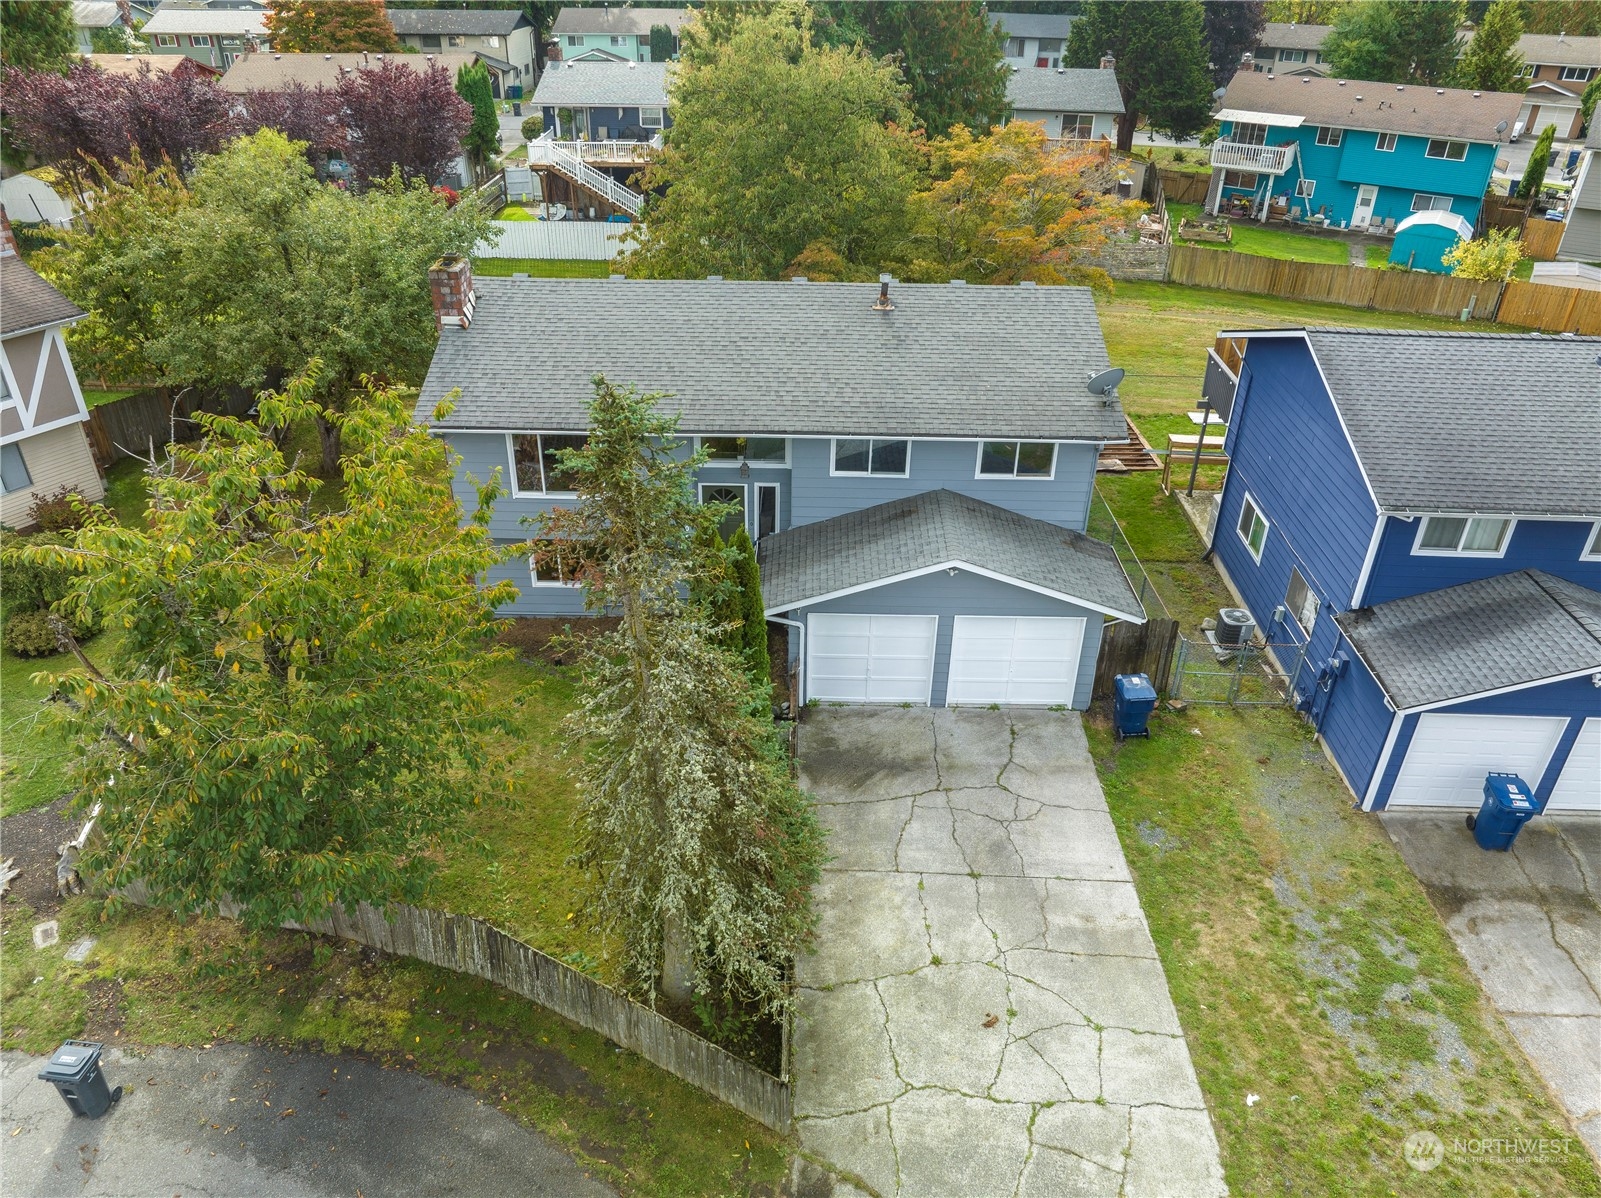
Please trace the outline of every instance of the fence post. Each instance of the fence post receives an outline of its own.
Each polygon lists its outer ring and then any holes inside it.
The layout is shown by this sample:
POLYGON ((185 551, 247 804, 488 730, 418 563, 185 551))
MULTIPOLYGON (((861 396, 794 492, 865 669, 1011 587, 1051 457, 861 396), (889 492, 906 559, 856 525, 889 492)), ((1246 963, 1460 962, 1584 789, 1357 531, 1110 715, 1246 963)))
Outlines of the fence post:
POLYGON ((1185 668, 1188 652, 1188 639, 1181 635, 1177 639, 1172 675, 1169 684, 1169 695, 1175 699, 1182 699, 1182 691, 1185 668))
POLYGON ((1235 704, 1239 694, 1247 649, 1242 646, 1235 654, 1235 667, 1230 679, 1228 698, 1227 702, 1231 706, 1235 704))

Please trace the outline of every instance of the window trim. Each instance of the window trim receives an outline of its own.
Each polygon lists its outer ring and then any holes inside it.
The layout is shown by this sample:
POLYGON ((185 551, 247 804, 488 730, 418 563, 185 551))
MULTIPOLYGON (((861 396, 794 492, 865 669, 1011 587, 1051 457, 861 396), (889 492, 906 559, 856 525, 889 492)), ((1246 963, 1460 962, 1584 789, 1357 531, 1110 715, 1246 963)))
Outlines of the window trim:
POLYGON ((905 437, 834 437, 830 439, 829 458, 829 477, 877 478, 910 478, 913 439, 905 437), (871 469, 872 450, 875 444, 881 442, 904 442, 906 446, 905 469, 900 473, 876 472, 871 469), (836 468, 837 458, 837 443, 841 440, 869 440, 869 469, 865 471, 842 471, 836 468))
POLYGON ((1430 138, 1425 147, 1425 157, 1431 159, 1455 162, 1464 162, 1467 157, 1470 144, 1467 140, 1439 138, 1430 138), (1463 151, 1459 156, 1453 156, 1450 152, 1451 148, 1459 145, 1463 151), (1438 154, 1432 152, 1436 146, 1443 147, 1443 152, 1438 154))
POLYGON ((1473 513, 1436 513, 1420 517, 1411 552, 1417 556, 1458 557, 1494 560, 1504 558, 1508 550, 1518 522, 1515 516, 1508 515, 1473 513), (1465 550, 1460 547, 1474 521, 1504 521, 1506 526, 1498 549, 1493 551, 1483 550, 1465 550), (1457 519, 1465 521, 1462 533, 1454 549, 1424 547, 1422 543, 1429 521, 1436 518, 1443 519, 1457 519))
MULTIPOLYGON (((581 585, 577 580, 563 578, 553 581, 539 579, 533 551, 528 556, 528 563, 531 586, 541 588, 566 588, 577 587, 581 585)), ((536 540, 534 544, 543 543, 536 540)))
POLYGON ((1307 50, 1298 49, 1280 48, 1278 55, 1278 62, 1305 63, 1307 50))
POLYGON ((1414 212, 1427 211, 1452 211, 1451 204, 1451 197, 1434 193, 1417 192, 1413 194, 1410 211, 1414 212), (1419 208, 1418 201, 1422 198, 1427 198, 1432 202, 1426 207, 1419 208), (1443 207, 1433 204, 1432 200, 1443 199, 1447 202, 1443 207))
POLYGON ((1059 443, 1052 441, 1038 441, 1019 438, 997 438, 978 441, 975 446, 975 480, 1021 481, 1026 482, 1045 482, 1054 481, 1058 460, 1059 443), (1017 470, 1022 444, 1043 444, 1051 446, 1051 461, 1049 473, 1041 475, 1020 475, 1017 470), (1012 474, 987 473, 982 470, 985 445, 992 443, 1010 443, 1019 448, 1014 453, 1012 474))
POLYGON ((1333 148, 1340 147, 1343 141, 1343 128, 1327 126, 1318 126, 1314 142, 1318 146, 1333 148))
POLYGON ((1560 67, 1559 76, 1559 82, 1580 82, 1589 83, 1595 76, 1596 68, 1592 66, 1575 66, 1569 65, 1560 67))
POLYGON ((159 33, 155 35, 156 41, 156 46, 160 48, 178 48, 178 35, 159 33))
POLYGON ((538 432, 505 433, 509 473, 509 497, 534 499, 549 498, 576 498, 577 491, 555 491, 551 490, 527 491, 520 489, 516 465, 516 438, 530 436, 539 438, 540 475, 542 487, 544 482, 544 457, 543 436, 587 436, 587 429, 584 433, 562 432, 546 430, 538 432))
POLYGON ((1301 178, 1296 181, 1295 198, 1313 199, 1315 194, 1316 179, 1301 178))
POLYGON ((1095 114, 1083 112, 1063 112, 1058 114, 1060 119, 1061 135, 1064 139, 1079 140, 1092 140, 1094 136, 1093 131, 1095 114), (1070 117, 1074 119, 1073 134, 1069 134, 1067 121, 1070 117), (1084 130, 1083 136, 1078 135, 1080 129, 1084 130))
POLYGON ((447 48, 465 48, 466 44, 466 35, 448 34, 445 35, 447 48))
POLYGON ((1591 525, 1590 532, 1584 543, 1585 547, 1581 552, 1580 561, 1601 561, 1601 519, 1591 525))
POLYGON ((1254 192, 1260 184, 1260 173, 1256 172, 1233 169, 1225 169, 1223 187, 1254 192), (1248 184, 1244 181, 1248 176, 1251 181, 1248 184), (1232 175, 1236 181, 1229 181, 1232 175))
POLYGON ((1291 574, 1286 586, 1284 601, 1285 607, 1295 624, 1307 638, 1311 637, 1323 603, 1297 564, 1292 566, 1291 574), (1298 579, 1305 597, 1299 608, 1292 600, 1291 593, 1298 579), (1302 618, 1307 602, 1311 604, 1310 623, 1303 623, 1302 618))
POLYGON ((212 43, 210 35, 190 35, 189 40, 191 48, 211 48, 212 43))
POLYGON ((14 452, 18 464, 21 468, 25 481, 15 487, 5 487, 2 480, 0 486, 6 496, 31 489, 35 484, 29 467, 23 454, 20 441, 11 441, 0 447, 0 453, 9 450, 14 452))
POLYGON ((1254 561, 1260 565, 1271 523, 1265 516, 1251 494, 1247 490, 1242 499, 1241 511, 1234 524, 1237 535, 1254 561), (1253 531, 1258 520, 1262 526, 1261 546, 1254 549, 1247 534, 1241 530, 1241 525, 1244 521, 1244 515, 1248 508, 1253 516, 1251 527, 1253 531))
POLYGON ((644 129, 663 129, 665 125, 665 108, 661 106, 641 106, 639 110, 640 116, 640 127, 644 129), (655 114, 654 122, 647 118, 647 114, 655 114))
POLYGON ((754 439, 766 439, 781 440, 784 444, 784 456, 782 461, 749 458, 742 456, 738 458, 710 458, 703 464, 702 469, 723 468, 736 469, 743 465, 749 465, 752 469, 763 468, 783 469, 791 467, 791 439, 787 437, 755 437, 743 435, 731 434, 729 435, 697 436, 693 439, 695 451, 699 452, 708 440, 742 439, 748 441, 754 439))
POLYGON ((1386 152, 1391 153, 1395 152, 1398 142, 1398 134, 1394 132, 1381 132, 1376 135, 1375 152, 1386 152), (1388 144, 1385 143, 1388 138, 1388 144))

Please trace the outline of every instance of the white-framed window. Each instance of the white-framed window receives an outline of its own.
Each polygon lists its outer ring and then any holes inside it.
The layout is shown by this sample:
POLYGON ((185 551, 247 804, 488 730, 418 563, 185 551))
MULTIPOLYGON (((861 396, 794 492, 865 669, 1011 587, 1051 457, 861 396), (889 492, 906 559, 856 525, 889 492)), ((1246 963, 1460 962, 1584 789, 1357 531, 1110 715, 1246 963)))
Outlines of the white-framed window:
POLYGON ((1225 140, 1238 144, 1262 146, 1266 144, 1267 126, 1261 123, 1241 122, 1235 122, 1232 126, 1231 132, 1225 140))
POLYGON ((1007 40, 1004 57, 1013 58, 1022 57, 1025 50, 1024 39, 1017 37, 1012 37, 1007 40))
POLYGON ((1586 547, 1581 556, 1581 560, 1601 560, 1601 520, 1592 526, 1590 534, 1586 542, 1586 547))
POLYGON ((176 35, 158 33, 156 36, 156 45, 159 47, 177 47, 178 40, 176 35))
POLYGON ((1301 179, 1297 181, 1295 193, 1296 198, 1310 199, 1314 197, 1316 181, 1312 179, 1301 179))
POLYGON ((531 582, 535 586, 576 586, 577 563, 573 551, 561 542, 545 540, 534 542, 534 547, 529 557, 531 582))
POLYGON ((1225 170, 1223 183, 1225 187, 1255 190, 1259 182, 1258 175, 1254 172, 1231 170, 1225 170))
POLYGON ((1339 147, 1343 139, 1343 129, 1332 127, 1320 127, 1317 130, 1315 141, 1318 146, 1339 147))
POLYGON ((1523 78, 1533 78, 1538 70, 1538 65, 1534 63, 1524 63, 1519 72, 1518 77, 1523 78))
POLYGON ((1237 533, 1255 561, 1260 562, 1267 534, 1270 526, 1267 520, 1261 514, 1250 495, 1243 496, 1241 511, 1237 524, 1237 533))
POLYGON ((1411 209, 1414 212, 1436 210, 1442 210, 1449 211, 1451 207, 1451 200, 1449 196, 1435 195, 1427 193, 1415 193, 1412 200, 1411 209))
POLYGON ((492 35, 485 38, 485 40, 490 48, 499 48, 501 39, 498 35, 492 35))
POLYGON ((1561 68, 1559 77, 1561 81, 1582 82, 1587 82, 1595 76, 1597 68, 1582 66, 1565 66, 1561 68))
POLYGON ((993 477, 1043 479, 1047 480, 1054 477, 1056 442, 1005 441, 987 441, 979 443, 975 478, 993 477))
POLYGON ((628 39, 625 35, 611 35, 609 38, 609 45, 613 47, 626 47, 628 39))
POLYGON ((1432 554, 1500 557, 1504 555, 1514 520, 1500 517, 1430 516, 1423 519, 1413 548, 1413 554, 1432 554))
POLYGON ((198 48, 209 48, 211 45, 211 39, 209 35, 193 35, 189 38, 191 47, 198 48))
POLYGON ((1454 161, 1465 161, 1468 149, 1468 142, 1443 139, 1430 139, 1427 145, 1425 153, 1426 157, 1454 161))
POLYGON ((1307 636, 1311 635, 1319 608, 1319 600, 1308 584, 1298 568, 1293 566, 1285 596, 1285 606, 1298 625, 1307 636))
POLYGON ((740 463, 745 462, 755 465, 784 466, 788 464, 788 440, 783 438, 709 437, 697 438, 699 446, 708 452, 708 463, 740 463))
POLYGON ((1302 63, 1306 62, 1306 50, 1279 49, 1279 61, 1285 62, 1302 63))
POLYGON ((566 40, 566 44, 570 47, 582 47, 584 44, 584 39, 582 35, 568 34, 566 40))
POLYGON ((664 109, 660 107, 640 107, 640 123, 642 128, 657 129, 663 128, 664 122, 664 109))
POLYGON ((1396 148, 1398 137, 1395 132, 1386 132, 1377 134, 1375 149, 1380 152, 1393 152, 1396 148))
POLYGON ((508 440, 513 494, 519 496, 556 495, 570 495, 575 493, 572 477, 561 470, 556 455, 559 450, 583 448, 588 436, 565 434, 508 434, 508 440))
POLYGON ((12 442, 0 447, 0 486, 6 494, 27 488, 32 485, 32 480, 18 443, 12 442))
POLYGON ((1093 114, 1081 113, 1063 113, 1061 117, 1061 136, 1066 139, 1087 140, 1092 139, 1093 121, 1093 114))
POLYGON ((461 48, 466 46, 466 39, 465 35, 447 35, 446 40, 447 45, 452 48, 461 48))
POLYGON ((909 477, 909 442, 903 439, 854 438, 837 438, 832 441, 831 475, 864 475, 894 477, 909 477))

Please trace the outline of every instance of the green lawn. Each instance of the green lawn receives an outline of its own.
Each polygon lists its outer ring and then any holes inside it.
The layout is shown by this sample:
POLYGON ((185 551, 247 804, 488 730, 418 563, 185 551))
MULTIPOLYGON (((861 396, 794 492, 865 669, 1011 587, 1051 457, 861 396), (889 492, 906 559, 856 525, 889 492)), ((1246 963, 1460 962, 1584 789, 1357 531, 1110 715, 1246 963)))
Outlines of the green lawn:
POLYGON ((1211 174, 1210 151, 1207 147, 1158 147, 1140 146, 1131 150, 1135 157, 1144 158, 1161 168, 1205 175, 1211 174))
POLYGON ((610 264, 604 261, 582 260, 496 258, 474 258, 473 269, 475 274, 484 277, 508 277, 514 274, 525 274, 535 277, 568 278, 606 278, 610 272, 610 264))
POLYGON ((86 406, 91 409, 101 405, 126 398, 136 393, 135 389, 99 389, 84 387, 82 391, 86 406))
POLYGON ((1389 245, 1367 245, 1365 249, 1365 257, 1367 268, 1380 269, 1388 265, 1389 245))
POLYGON ((31 676, 39 672, 63 672, 73 663, 69 654, 23 660, 4 650, 0 655, 0 815, 10 815, 52 802, 67 792, 65 760, 69 747, 65 737, 52 725, 46 700, 50 688, 34 683, 31 676))
POLYGON ((1283 260, 1344 265, 1351 264, 1346 242, 1331 238, 1291 232, 1278 227, 1242 220, 1232 221, 1230 226, 1233 240, 1228 246, 1213 242, 1187 241, 1177 237, 1180 219, 1196 219, 1200 214, 1202 206, 1195 204, 1168 203, 1175 240, 1209 249, 1230 249, 1236 252, 1283 260))
POLYGON ((524 206, 516 204, 509 204, 494 216, 496 221, 519 222, 530 222, 538 219, 537 215, 524 206))

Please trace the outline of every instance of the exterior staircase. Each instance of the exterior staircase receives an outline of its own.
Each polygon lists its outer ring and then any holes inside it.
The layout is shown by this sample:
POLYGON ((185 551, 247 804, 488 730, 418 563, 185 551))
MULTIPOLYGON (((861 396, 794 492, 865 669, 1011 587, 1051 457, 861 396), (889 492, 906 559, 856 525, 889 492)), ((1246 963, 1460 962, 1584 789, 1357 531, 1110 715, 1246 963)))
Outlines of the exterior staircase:
POLYGON ((528 143, 530 168, 548 168, 573 185, 591 193, 613 208, 637 219, 644 208, 644 196, 584 161, 577 151, 568 148, 569 144, 557 143, 548 133, 528 143))
POLYGON ((1117 473, 1147 470, 1161 470, 1161 464, 1152 453, 1150 448, 1133 424, 1126 420, 1128 442, 1124 444, 1109 444, 1103 445, 1098 456, 1097 468, 1098 472, 1117 473))

